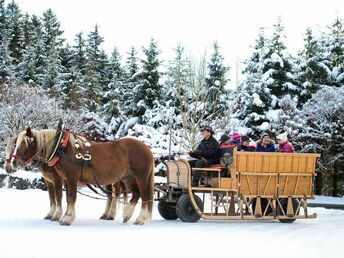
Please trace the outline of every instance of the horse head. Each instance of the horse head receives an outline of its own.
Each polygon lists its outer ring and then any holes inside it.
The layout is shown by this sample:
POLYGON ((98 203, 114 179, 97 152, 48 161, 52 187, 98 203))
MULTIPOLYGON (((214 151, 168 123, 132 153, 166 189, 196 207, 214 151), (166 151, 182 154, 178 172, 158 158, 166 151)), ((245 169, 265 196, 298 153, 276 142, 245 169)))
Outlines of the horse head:
POLYGON ((10 174, 11 173, 15 172, 16 171, 12 168, 11 163, 12 158, 16 145, 17 136, 16 136, 10 135, 7 140, 6 151, 6 156, 4 166, 5 171, 10 174))
POLYGON ((36 139, 33 132, 29 126, 27 129, 19 134, 15 143, 15 146, 11 161, 11 166, 13 170, 16 170, 32 163, 33 159, 36 154, 37 150, 36 139))

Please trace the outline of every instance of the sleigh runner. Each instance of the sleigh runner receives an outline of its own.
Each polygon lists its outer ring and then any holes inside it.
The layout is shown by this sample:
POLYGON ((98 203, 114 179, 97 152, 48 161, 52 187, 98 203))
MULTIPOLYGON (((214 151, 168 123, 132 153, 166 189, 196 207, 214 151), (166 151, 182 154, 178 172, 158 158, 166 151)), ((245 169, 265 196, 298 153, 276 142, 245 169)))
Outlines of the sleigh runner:
POLYGON ((188 162, 182 159, 175 161, 166 161, 168 180, 166 187, 166 195, 161 198, 158 206, 160 214, 166 219, 180 219, 186 222, 195 222, 202 218, 208 220, 274 219, 289 223, 301 218, 316 218, 316 214, 308 214, 307 199, 314 199, 313 189, 316 161, 320 154, 291 153, 238 152, 235 148, 230 151, 232 155, 227 155, 222 161, 222 165, 213 166, 206 168, 195 168, 191 169, 188 162), (198 186, 191 186, 192 174, 197 170, 201 170, 203 175, 198 186))

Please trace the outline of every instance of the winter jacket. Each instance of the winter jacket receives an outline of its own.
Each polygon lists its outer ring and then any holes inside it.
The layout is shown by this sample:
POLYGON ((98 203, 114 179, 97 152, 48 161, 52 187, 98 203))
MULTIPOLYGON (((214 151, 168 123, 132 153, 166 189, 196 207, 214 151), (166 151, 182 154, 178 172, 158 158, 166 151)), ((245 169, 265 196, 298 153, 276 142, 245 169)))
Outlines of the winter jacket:
POLYGON ((216 139, 215 138, 211 136, 208 140, 204 139, 202 140, 198 146, 196 151, 194 152, 206 159, 214 158, 217 154, 219 146, 219 145, 216 139))
POLYGON ((275 152, 276 150, 274 145, 271 141, 266 147, 266 148, 261 145, 261 141, 260 140, 257 144, 256 151, 259 152, 275 152))
POLYGON ((289 153, 293 153, 294 151, 294 149, 291 143, 287 141, 286 141, 279 145, 280 149, 279 147, 279 152, 289 153))

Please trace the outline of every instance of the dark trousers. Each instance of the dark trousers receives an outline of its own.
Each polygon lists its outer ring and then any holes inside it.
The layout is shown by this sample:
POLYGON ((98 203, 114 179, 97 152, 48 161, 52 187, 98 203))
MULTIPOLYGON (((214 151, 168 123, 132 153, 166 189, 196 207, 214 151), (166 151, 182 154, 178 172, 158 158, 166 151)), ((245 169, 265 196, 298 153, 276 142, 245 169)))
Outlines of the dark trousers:
MULTIPOLYGON (((204 159, 197 159, 195 160, 190 160, 188 161, 192 169, 193 168, 200 168, 207 167, 207 166, 215 164, 214 160, 212 159, 202 160, 204 159)), ((192 173, 192 182, 195 183, 200 179, 202 175, 202 171, 198 170, 192 173)))

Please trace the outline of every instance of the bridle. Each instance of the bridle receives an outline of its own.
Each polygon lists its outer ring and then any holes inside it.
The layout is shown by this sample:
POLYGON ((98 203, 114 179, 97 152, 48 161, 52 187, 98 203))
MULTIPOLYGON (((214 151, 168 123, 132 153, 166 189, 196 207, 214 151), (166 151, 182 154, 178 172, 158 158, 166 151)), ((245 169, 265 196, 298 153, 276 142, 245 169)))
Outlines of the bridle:
MULTIPOLYGON (((17 147, 15 144, 15 150, 13 155, 12 156, 11 160, 18 160, 22 161, 25 165, 32 161, 34 158, 39 152, 36 152, 34 153, 28 158, 24 161, 22 158, 22 155, 17 154, 16 151, 17 147)), ((34 139, 34 137, 27 139, 28 145, 28 149, 30 150, 34 148, 35 137, 34 139)))

